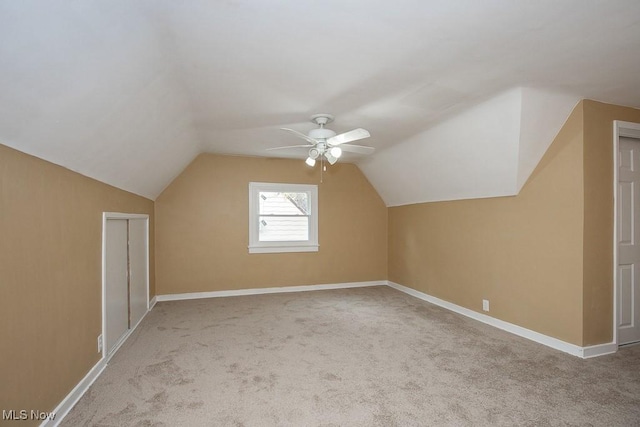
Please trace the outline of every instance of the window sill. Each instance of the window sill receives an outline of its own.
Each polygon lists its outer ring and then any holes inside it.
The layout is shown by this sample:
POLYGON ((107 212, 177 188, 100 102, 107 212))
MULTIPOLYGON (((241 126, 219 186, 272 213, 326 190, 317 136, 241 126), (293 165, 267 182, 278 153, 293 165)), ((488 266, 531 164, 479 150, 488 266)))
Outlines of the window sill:
POLYGON ((303 252, 318 252, 320 246, 316 245, 302 245, 298 246, 249 246, 248 248, 250 254, 255 253, 280 253, 303 252))

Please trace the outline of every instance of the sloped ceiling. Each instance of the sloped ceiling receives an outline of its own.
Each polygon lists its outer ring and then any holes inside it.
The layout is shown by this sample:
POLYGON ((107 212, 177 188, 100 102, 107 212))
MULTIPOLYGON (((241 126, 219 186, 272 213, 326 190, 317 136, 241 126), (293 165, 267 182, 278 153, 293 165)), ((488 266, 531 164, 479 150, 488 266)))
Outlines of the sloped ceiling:
POLYGON ((314 126, 306 120, 311 113, 328 112, 337 116, 331 128, 340 132, 364 126, 373 136, 364 142, 378 150, 366 160, 351 154, 344 159, 358 163, 389 205, 420 201, 516 194, 570 111, 568 106, 581 97, 640 108, 640 3, 636 0, 568 0, 558 1, 468 0, 436 1, 414 0, 237 1, 101 0, 89 2, 62 0, 0 0, 0 142, 153 200, 199 152, 305 158, 301 151, 266 152, 266 148, 299 143, 277 129, 284 126, 306 132, 314 126), (444 158, 453 162, 449 168, 467 171, 467 178, 426 180, 420 173, 438 170, 444 158), (474 122, 488 138, 456 144, 461 129, 450 124, 459 122, 467 139, 474 122), (492 162, 464 162, 464 157, 474 150, 490 155, 492 162), (489 132, 483 118, 502 117, 496 129, 489 132))
POLYGON ((431 127, 425 131, 391 147, 381 150, 376 155, 361 161, 360 166, 388 206, 394 206, 424 202, 508 196, 517 195, 578 101, 576 97, 556 94, 528 88, 517 88, 505 92, 431 127))

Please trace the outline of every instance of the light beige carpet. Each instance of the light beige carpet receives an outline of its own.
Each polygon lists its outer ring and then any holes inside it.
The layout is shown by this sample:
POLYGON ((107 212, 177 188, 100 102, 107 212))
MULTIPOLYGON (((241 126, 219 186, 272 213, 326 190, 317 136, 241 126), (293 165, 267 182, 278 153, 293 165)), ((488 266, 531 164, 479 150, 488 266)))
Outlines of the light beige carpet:
POLYGON ((113 358, 108 367, 62 423, 67 426, 345 426, 519 425, 532 426, 563 425, 629 426, 640 425, 640 346, 624 349, 614 355, 588 360, 578 359, 429 304, 384 286, 352 289, 167 302, 158 304, 113 358))

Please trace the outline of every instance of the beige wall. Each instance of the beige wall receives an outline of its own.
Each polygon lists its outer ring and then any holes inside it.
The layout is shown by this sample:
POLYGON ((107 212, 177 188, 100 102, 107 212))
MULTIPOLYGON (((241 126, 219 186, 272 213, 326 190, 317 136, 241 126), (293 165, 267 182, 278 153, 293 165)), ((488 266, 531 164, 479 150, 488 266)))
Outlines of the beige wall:
POLYGON ((489 315, 577 345, 582 345, 583 215, 583 180, 582 103, 577 106, 519 195, 513 197, 419 204, 389 208, 389 279, 396 282, 482 313, 482 299, 491 300, 489 315))
POLYGON ((351 164, 341 163, 328 167, 324 175, 324 182, 320 183, 319 167, 310 168, 301 160, 240 157, 203 154, 196 158, 192 163, 156 200, 156 228, 157 290, 159 295, 166 294, 237 289, 379 280, 387 279, 387 210, 383 202, 357 167, 351 164), (317 184, 319 193, 319 253, 248 254, 248 185, 250 181, 317 184))
MULTIPOLYGON (((150 223, 153 227, 153 202, 85 177, 66 169, 0 145, 0 296, 0 409, 52 411, 99 360, 96 338, 101 332, 101 279, 102 211, 145 213, 151 215, 150 223)), ((154 294, 153 228, 151 232, 151 293, 154 294)), ((19 425, 37 425, 25 422, 19 425)))
POLYGON ((613 198, 613 120, 619 120, 640 123, 640 110, 586 100, 584 104, 584 177, 585 195, 584 218, 584 295, 583 303, 584 309, 584 345, 612 342, 613 322, 613 220, 614 211, 613 198))
POLYGON ((578 105, 520 194, 516 197, 427 204, 391 208, 389 212, 389 276, 391 280, 480 312, 481 299, 491 299, 491 316, 579 345, 585 346, 611 342, 613 338, 613 120, 640 122, 640 110, 585 100, 578 105))

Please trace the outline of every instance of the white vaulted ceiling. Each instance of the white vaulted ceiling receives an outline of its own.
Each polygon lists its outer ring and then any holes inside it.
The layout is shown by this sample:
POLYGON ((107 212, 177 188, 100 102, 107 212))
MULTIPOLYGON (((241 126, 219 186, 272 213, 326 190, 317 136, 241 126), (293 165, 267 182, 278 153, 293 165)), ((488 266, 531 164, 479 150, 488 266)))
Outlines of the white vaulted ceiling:
POLYGON ((578 99, 587 98, 640 108, 640 2, 636 0, 521 0, 278 1, 248 0, 243 1, 99 0, 89 2, 62 0, 0 0, 0 142, 137 194, 153 199, 200 152, 305 158, 305 152, 266 152, 266 148, 299 143, 277 128, 290 127, 305 133, 314 126, 306 120, 310 114, 328 112, 337 117, 330 127, 339 133, 361 126, 373 135, 362 143, 378 148, 370 158, 346 157, 357 162, 388 205, 517 194, 578 99))
POLYGON ((509 196, 518 194, 578 101, 576 97, 527 88, 514 88, 432 126, 425 131, 360 161, 360 166, 388 206, 394 206, 423 202, 509 196), (435 159, 426 163, 423 159, 435 159))

